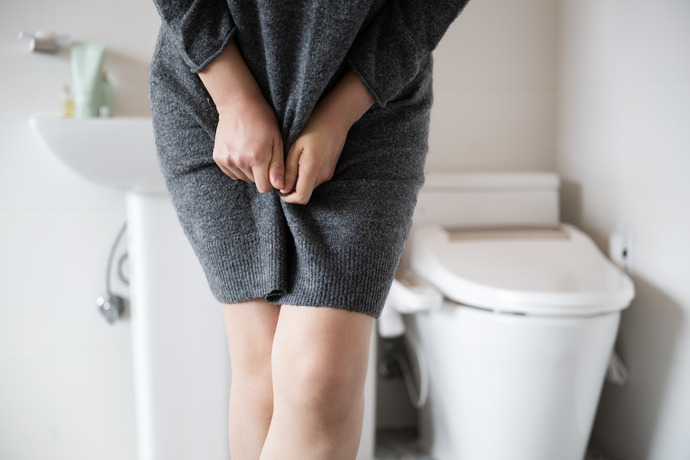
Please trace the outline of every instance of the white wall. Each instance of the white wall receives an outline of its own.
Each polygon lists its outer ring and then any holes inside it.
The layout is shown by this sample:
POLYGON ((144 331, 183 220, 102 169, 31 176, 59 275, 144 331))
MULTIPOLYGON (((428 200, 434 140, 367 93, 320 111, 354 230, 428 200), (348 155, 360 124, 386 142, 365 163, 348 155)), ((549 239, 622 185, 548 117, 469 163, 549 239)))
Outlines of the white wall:
POLYGON ((432 171, 551 170, 555 169, 556 82, 558 1, 552 0, 471 0, 463 13, 450 28, 435 52, 434 101, 427 170, 432 171))
POLYGON ((621 222, 635 226, 634 271, 637 298, 623 315, 618 346, 633 375, 626 387, 605 386, 592 440, 628 460, 684 460, 690 458, 690 335, 688 320, 690 313, 690 117, 690 3, 686 0, 564 0, 561 14, 560 91, 557 168, 566 182, 563 198, 565 220, 576 223, 596 238, 601 248, 606 248, 606 236, 621 222))
MULTIPOLYGON (((15 40, 19 30, 49 29, 70 34, 76 40, 101 40, 107 43, 106 65, 116 92, 115 112, 121 115, 147 115, 146 75, 159 21, 152 3, 138 0, 33 0, 3 0, 0 4, 0 216, 0 458, 10 460, 135 459, 135 442, 130 329, 127 320, 110 327, 96 310, 95 299, 105 291, 105 267, 110 246, 125 219, 124 194, 100 188, 81 179, 52 157, 30 130, 27 120, 32 113, 56 113, 61 86, 71 80, 68 53, 52 56, 28 53, 28 43, 15 40)), ((114 281, 114 289, 123 288, 114 281)))

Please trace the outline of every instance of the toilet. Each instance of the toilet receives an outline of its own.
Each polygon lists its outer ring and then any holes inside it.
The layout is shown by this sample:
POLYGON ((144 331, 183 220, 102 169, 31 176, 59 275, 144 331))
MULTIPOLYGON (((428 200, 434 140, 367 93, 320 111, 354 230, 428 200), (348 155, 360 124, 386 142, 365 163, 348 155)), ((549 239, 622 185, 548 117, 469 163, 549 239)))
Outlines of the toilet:
POLYGON ((419 197, 411 232, 397 277, 379 323, 379 330, 390 336, 390 331, 403 327, 410 342, 418 348, 420 378, 428 388, 428 396, 419 413, 420 443, 435 460, 583 460, 603 383, 617 333, 621 311, 629 305, 635 292, 630 277, 607 259, 588 236, 574 226, 559 222, 559 177, 552 173, 494 173, 490 174, 446 174, 428 175, 419 197))

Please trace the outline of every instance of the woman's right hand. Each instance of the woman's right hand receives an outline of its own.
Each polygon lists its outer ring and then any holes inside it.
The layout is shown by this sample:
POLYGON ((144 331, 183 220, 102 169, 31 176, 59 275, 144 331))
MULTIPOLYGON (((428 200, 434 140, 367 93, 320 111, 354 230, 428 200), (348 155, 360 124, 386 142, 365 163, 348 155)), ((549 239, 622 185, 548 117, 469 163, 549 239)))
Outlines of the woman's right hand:
POLYGON ((217 127, 213 155, 214 160, 224 173, 234 180, 241 180, 255 184, 260 193, 266 193, 273 188, 280 189, 284 188, 284 156, 282 138, 273 109, 269 105, 234 42, 232 40, 220 55, 197 74, 213 99, 219 114, 219 122, 217 127))
POLYGON ((237 96, 224 106, 218 107, 219 121, 216 131, 213 159, 223 172, 233 179, 256 184, 257 190, 261 193, 266 193, 274 188, 281 189, 284 185, 284 155, 282 138, 274 112, 263 96, 259 94, 237 96))

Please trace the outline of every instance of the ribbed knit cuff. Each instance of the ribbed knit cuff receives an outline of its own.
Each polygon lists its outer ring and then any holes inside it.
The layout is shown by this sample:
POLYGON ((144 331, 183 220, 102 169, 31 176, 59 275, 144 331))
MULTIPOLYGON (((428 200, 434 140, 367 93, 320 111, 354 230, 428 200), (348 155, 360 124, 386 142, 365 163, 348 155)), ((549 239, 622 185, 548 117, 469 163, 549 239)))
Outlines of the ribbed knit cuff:
POLYGON ((281 294, 285 291, 286 281, 284 269, 286 265, 284 251, 285 246, 284 237, 278 230, 266 234, 256 235, 247 235, 229 242, 219 241, 203 246, 197 254, 205 273, 212 293, 219 302, 226 303, 235 303, 258 298, 262 298, 269 293, 281 294), (238 248, 247 248, 239 251, 238 248))
POLYGON ((378 249, 367 247, 324 252, 322 247, 307 242, 298 249, 297 263, 299 267, 297 275, 291 283, 290 292, 284 295, 268 295, 267 300, 274 303, 307 306, 323 306, 360 312, 378 319, 389 291, 400 257, 400 251, 391 251, 389 247, 378 249))

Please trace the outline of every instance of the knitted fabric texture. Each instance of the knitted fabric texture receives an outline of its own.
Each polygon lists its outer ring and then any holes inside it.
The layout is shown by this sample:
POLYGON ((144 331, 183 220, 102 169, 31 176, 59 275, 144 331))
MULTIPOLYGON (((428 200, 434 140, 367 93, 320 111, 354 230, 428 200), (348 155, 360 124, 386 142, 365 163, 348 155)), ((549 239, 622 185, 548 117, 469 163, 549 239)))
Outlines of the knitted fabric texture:
POLYGON ((159 162, 181 224, 205 272, 211 291, 219 302, 232 303, 262 297, 273 303, 321 306, 346 309, 379 317, 408 233, 417 193, 422 184, 432 98, 431 79, 433 49, 467 1, 365 0, 353 3, 333 0, 276 2, 265 0, 194 0, 186 2, 154 0, 163 21, 150 72, 150 95, 159 162), (233 39, 269 104, 274 108, 287 152, 300 133, 317 102, 352 68, 375 99, 376 103, 351 129, 332 180, 316 188, 307 206, 283 203, 277 191, 259 195, 254 185, 230 179, 214 164, 212 153, 218 114, 208 93, 196 74, 223 51, 233 39))

